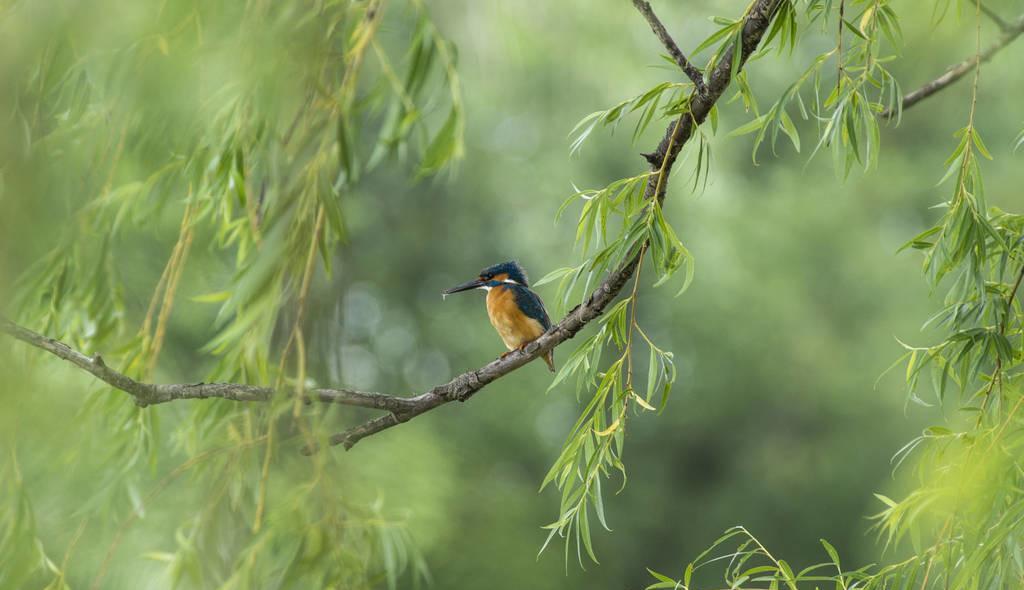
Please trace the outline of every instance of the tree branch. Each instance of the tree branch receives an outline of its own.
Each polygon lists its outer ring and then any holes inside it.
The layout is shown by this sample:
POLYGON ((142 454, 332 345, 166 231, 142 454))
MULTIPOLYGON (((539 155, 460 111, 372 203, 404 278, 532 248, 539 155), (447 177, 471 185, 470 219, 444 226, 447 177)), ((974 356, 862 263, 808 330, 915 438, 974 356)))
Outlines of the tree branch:
MULTIPOLYGON (((385 410, 389 413, 332 436, 328 441, 333 445, 341 444, 348 450, 361 439, 402 423, 449 402, 467 400, 488 384, 527 364, 572 337, 603 312, 633 275, 639 262, 639 253, 606 277, 585 302, 572 310, 556 325, 521 351, 516 351, 414 397, 405 397, 343 389, 318 389, 307 392, 308 400, 385 410)), ((276 393, 272 388, 232 383, 150 384, 137 381, 107 366, 99 355, 89 357, 56 340, 46 337, 0 317, 0 331, 70 362, 115 388, 130 394, 141 407, 181 399, 220 398, 243 402, 266 402, 276 393)), ((653 170, 645 189, 646 198, 663 202, 670 172, 681 149, 691 136, 694 128, 702 123, 730 83, 733 50, 730 46, 711 72, 704 91, 695 90, 690 99, 690 110, 669 125, 655 153, 647 156, 653 170)), ((741 67, 760 43, 780 0, 757 0, 748 12, 742 32, 741 67)))
MULTIPOLYGON (((219 398, 242 402, 264 402, 270 400, 274 392, 273 388, 231 383, 153 384, 137 381, 109 367, 99 354, 88 356, 55 339, 49 338, 16 324, 5 318, 0 318, 0 331, 8 334, 19 340, 46 351, 81 368, 109 385, 132 396, 137 404, 142 407, 177 400, 219 398)), ((385 394, 345 389, 313 389, 306 394, 309 400, 398 412, 406 411, 409 399, 385 394)))
POLYGON ((703 94, 706 90, 706 86, 702 72, 689 61, 681 51, 676 43, 654 12, 649 2, 642 0, 633 0, 633 4, 648 22, 656 37, 660 40, 667 50, 670 56, 695 85, 699 93, 703 94))
POLYGON ((1024 31, 1024 16, 1021 16, 1016 22, 1002 27, 1003 33, 998 40, 982 52, 948 68, 942 75, 902 97, 900 109, 883 111, 879 116, 885 119, 890 119, 896 116, 897 112, 907 109, 956 82, 973 69, 980 59, 981 63, 989 61, 994 55, 1021 35, 1024 31))
POLYGON ((980 10, 1004 32, 1009 31, 1013 26, 1012 24, 1005 20, 997 13, 992 9, 983 3, 980 3, 980 10))

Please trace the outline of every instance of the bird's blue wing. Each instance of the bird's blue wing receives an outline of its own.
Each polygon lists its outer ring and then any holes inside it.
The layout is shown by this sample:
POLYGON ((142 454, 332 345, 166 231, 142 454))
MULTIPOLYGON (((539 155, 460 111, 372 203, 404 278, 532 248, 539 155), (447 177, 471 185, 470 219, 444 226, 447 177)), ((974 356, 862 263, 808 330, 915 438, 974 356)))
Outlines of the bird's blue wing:
POLYGON ((518 285, 508 285, 514 289, 516 305, 529 317, 538 321, 545 330, 550 329, 551 323, 542 301, 538 295, 528 288, 518 285))

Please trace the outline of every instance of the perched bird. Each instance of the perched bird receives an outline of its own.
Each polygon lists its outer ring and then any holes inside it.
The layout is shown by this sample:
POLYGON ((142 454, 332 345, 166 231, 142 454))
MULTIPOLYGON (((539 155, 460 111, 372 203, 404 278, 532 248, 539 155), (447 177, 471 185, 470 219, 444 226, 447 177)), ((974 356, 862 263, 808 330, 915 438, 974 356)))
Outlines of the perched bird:
MULTIPOLYGON (((538 338, 550 328, 551 322, 540 297, 530 289, 525 271, 517 262, 511 261, 494 265, 481 271, 478 278, 449 289, 443 292, 444 296, 455 293, 475 289, 487 290, 486 305, 489 319, 510 352, 502 353, 502 359, 514 350, 523 350, 527 344, 538 338)), ((549 350, 543 357, 549 368, 554 373, 553 350, 549 350)))

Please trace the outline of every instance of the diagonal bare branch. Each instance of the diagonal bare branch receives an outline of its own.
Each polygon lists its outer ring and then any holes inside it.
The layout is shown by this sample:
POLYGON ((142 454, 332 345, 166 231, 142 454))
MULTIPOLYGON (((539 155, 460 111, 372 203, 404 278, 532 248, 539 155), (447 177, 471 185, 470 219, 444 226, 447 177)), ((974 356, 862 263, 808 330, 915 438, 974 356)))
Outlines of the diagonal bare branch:
POLYGON ((633 0, 633 4, 648 22, 655 35, 662 43, 674 61, 692 81, 701 95, 706 91, 706 85, 702 72, 687 59, 646 0, 633 0))
POLYGON ((984 63, 988 61, 997 53, 1024 33, 1024 16, 1021 16, 1016 22, 1003 27, 1003 33, 997 41, 980 53, 948 68, 945 73, 917 89, 904 95, 899 109, 885 110, 879 116, 885 119, 891 119, 903 110, 907 109, 956 82, 973 69, 978 62, 984 63))
MULTIPOLYGON (((0 318, 0 331, 52 354, 77 366, 111 386, 132 396, 137 404, 143 407, 178 400, 218 398, 242 402, 264 402, 270 400, 274 393, 273 388, 233 383, 154 384, 138 381, 108 366, 99 354, 88 356, 72 348, 64 342, 47 337, 16 324, 5 318, 0 318)), ((409 406, 408 398, 348 389, 315 389, 306 393, 309 400, 398 412, 405 411, 409 406)))
MULTIPOLYGON (((603 312, 633 275, 639 262, 639 254, 608 275, 584 303, 571 310, 563 319, 522 351, 515 351, 478 369, 464 373, 417 396, 407 397, 345 389, 318 389, 307 392, 306 397, 310 400, 384 410, 388 413, 331 437, 328 442, 349 449, 361 439, 402 423, 449 402, 467 400, 487 385, 525 365, 572 337, 603 312)), ((154 384, 139 382, 107 366, 99 355, 90 357, 57 340, 49 338, 0 317, 0 331, 70 362, 113 387, 129 394, 142 406, 186 399, 220 398, 243 402, 266 402, 276 393, 272 388, 232 383, 154 384)), ((681 149, 691 136, 695 127, 704 121, 731 81, 733 48, 728 48, 708 78, 704 91, 695 90, 691 97, 689 111, 669 125, 656 151, 648 156, 653 171, 645 190, 646 198, 663 202, 669 175, 681 149)), ((780 0, 757 0, 747 13, 742 32, 740 61, 741 67, 757 47, 769 25, 780 0)))

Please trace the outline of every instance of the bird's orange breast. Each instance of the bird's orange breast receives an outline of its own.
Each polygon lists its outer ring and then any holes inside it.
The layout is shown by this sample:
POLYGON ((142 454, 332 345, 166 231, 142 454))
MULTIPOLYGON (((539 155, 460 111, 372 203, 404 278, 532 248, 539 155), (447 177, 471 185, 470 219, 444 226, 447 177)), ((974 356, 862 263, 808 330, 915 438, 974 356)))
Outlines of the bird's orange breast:
POLYGON ((518 307, 513 290, 499 285, 489 291, 486 300, 488 315, 491 322, 509 350, 516 349, 537 338, 545 331, 540 322, 524 314, 518 307))

